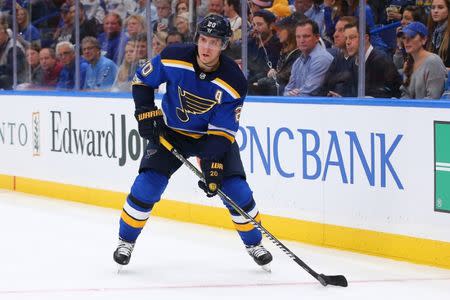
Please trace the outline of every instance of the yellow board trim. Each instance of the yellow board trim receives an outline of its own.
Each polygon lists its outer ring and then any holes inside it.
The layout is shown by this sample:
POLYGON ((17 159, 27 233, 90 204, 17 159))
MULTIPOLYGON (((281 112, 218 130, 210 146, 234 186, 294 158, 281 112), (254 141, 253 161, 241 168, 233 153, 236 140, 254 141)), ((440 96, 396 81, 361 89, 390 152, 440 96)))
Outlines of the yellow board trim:
POLYGON ((0 189, 14 190, 15 189, 14 184, 15 177, 14 176, 6 175, 1 175, 0 173, 0 189))
MULTIPOLYGON (((341 249, 417 263, 441 267, 450 269, 450 242, 440 241, 361 229, 319 223, 269 215, 262 215, 263 225, 277 238, 309 243, 321 246, 341 249)), ((121 210, 127 195, 126 193, 108 191, 97 189, 8 175, 0 175, 0 188, 38 195, 78 202, 121 210)), ((234 225, 227 210, 223 208, 212 207, 164 199, 158 203, 152 211, 153 215, 181 221, 203 224, 225 228, 233 229, 234 225)))
POLYGON ((145 225, 147 221, 147 220, 140 221, 136 220, 129 216, 126 212, 122 210, 121 219, 127 224, 135 228, 143 228, 145 225))

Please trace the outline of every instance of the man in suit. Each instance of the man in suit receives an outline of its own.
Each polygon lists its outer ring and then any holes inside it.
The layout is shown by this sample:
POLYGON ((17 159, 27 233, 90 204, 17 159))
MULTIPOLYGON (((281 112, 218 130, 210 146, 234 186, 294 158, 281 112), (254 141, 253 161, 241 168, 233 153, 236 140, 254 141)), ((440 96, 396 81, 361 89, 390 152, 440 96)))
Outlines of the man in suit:
MULTIPOLYGON (((400 98, 400 87, 402 83, 402 79, 391 59, 383 52, 374 48, 370 42, 370 34, 366 28, 365 41, 365 66, 366 64, 365 92, 366 96, 377 98, 400 98)), ((358 77, 358 71, 359 27, 357 21, 356 23, 346 24, 344 33, 346 40, 346 47, 349 56, 355 57, 354 61, 352 81, 354 89, 353 96, 356 96, 358 77)))
POLYGON ((311 93, 314 96, 333 96, 340 97, 338 96, 349 97, 354 96, 355 91, 352 81, 354 61, 354 57, 351 57, 347 52, 345 35, 344 34, 345 26, 348 24, 357 22, 356 17, 344 16, 339 19, 335 26, 334 41, 333 48, 326 49, 333 55, 334 59, 327 72, 326 72, 324 80, 320 87, 311 93))

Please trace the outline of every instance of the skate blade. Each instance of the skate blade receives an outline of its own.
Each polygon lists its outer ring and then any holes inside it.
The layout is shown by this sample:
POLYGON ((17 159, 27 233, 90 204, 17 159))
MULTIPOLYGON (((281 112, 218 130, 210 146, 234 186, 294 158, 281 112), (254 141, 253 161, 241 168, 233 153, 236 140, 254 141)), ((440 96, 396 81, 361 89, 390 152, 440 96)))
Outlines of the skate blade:
POLYGON ((265 271, 269 273, 271 273, 271 266, 269 262, 268 264, 264 265, 261 266, 261 268, 265 271))

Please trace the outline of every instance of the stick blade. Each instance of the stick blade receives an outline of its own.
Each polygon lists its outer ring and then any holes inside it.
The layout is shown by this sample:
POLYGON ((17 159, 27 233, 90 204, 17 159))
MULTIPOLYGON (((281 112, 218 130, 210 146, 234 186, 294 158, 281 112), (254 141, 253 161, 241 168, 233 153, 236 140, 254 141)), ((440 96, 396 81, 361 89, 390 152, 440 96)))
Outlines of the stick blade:
POLYGON ((329 285, 339 286, 343 287, 347 287, 348 285, 347 279, 342 275, 332 275, 328 276, 323 274, 319 274, 317 279, 318 279, 320 283, 324 286, 329 285))

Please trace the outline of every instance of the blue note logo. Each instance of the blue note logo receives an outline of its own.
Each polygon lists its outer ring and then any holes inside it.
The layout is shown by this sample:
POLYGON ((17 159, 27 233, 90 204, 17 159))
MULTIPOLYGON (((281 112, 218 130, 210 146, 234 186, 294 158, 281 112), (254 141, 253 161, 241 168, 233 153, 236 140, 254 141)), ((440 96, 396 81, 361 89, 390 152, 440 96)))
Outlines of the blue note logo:
POLYGON ((180 107, 176 109, 178 118, 183 122, 188 122, 190 118, 189 114, 199 115, 204 114, 211 110, 218 102, 215 100, 206 99, 181 89, 181 87, 178 87, 178 92, 180 103, 180 107))

